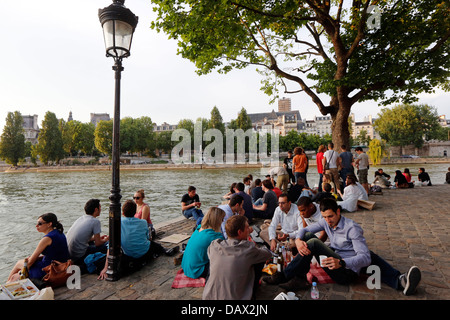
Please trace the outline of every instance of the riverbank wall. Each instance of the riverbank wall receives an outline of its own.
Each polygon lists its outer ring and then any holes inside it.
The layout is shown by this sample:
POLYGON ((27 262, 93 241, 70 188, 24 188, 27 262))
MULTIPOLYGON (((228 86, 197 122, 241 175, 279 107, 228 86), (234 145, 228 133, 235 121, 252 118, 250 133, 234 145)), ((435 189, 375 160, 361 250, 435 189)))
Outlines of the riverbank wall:
MULTIPOLYGON (((171 163, 159 164, 121 164, 120 170, 163 170, 174 169, 178 170, 191 169, 219 169, 230 168, 234 169, 241 168, 259 168, 270 167, 270 163, 249 163, 248 162, 241 164, 175 164, 171 163)), ((76 171, 111 171, 112 167, 110 164, 88 164, 68 165, 40 166, 21 166, 13 167, 5 164, 0 166, 0 172, 12 173, 35 172, 53 172, 76 171)), ((431 158, 384 158, 378 166, 396 164, 436 164, 449 163, 450 167, 450 157, 433 157, 431 158)), ((316 164, 315 159, 310 159, 310 166, 315 168, 316 164)), ((282 165, 281 160, 279 165, 282 165)))

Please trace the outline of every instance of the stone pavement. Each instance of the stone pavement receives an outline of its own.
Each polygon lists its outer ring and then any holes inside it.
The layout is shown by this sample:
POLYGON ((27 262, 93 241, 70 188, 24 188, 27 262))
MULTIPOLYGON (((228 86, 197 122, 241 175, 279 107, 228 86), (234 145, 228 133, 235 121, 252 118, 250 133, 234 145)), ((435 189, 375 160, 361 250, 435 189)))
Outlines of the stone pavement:
MULTIPOLYGON (((377 202, 373 211, 361 209, 354 213, 345 213, 344 215, 358 222, 364 230, 366 239, 370 249, 382 257, 402 273, 407 271, 410 266, 416 265, 422 270, 422 279, 416 294, 408 297, 384 284, 381 285, 381 289, 368 289, 364 278, 359 283, 349 286, 334 284, 319 284, 320 299, 325 300, 450 300, 450 257, 448 248, 450 224, 450 185, 436 185, 428 187, 417 187, 413 189, 385 189, 382 195, 371 195, 369 200, 377 202)), ((114 282, 98 281, 96 275, 83 275, 81 279, 81 289, 73 289, 61 288, 55 289, 55 300, 201 300, 203 288, 192 288, 172 289, 171 285, 180 265, 175 265, 173 257, 161 256, 151 262, 138 272, 114 282)), ((181 218, 157 227, 157 240, 172 234, 191 234, 194 223, 190 220, 181 218)), ((270 286, 263 283, 257 295, 257 300, 272 300, 283 290, 277 286, 270 286)), ((295 293, 301 300, 310 300, 309 291, 302 290, 295 293)), ((173 246, 174 244, 160 242, 165 246, 173 246)))

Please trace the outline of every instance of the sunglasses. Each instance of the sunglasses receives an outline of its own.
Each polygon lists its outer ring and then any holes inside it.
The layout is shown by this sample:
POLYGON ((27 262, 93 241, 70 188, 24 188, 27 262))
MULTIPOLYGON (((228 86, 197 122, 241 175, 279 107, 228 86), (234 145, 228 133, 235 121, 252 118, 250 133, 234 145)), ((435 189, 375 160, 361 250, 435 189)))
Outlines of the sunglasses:
POLYGON ((133 197, 134 200, 138 200, 142 197, 133 197))
POLYGON ((48 222, 37 222, 37 225, 40 226, 44 224, 48 224, 48 222))

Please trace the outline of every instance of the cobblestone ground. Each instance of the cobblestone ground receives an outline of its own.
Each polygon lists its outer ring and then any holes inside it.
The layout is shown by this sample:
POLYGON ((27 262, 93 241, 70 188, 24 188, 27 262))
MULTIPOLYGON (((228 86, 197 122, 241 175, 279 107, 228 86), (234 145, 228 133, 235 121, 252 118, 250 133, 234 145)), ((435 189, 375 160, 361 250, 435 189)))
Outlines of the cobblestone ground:
MULTIPOLYGON (((334 284, 319 284, 320 299, 325 300, 450 300, 450 257, 448 247, 450 240, 449 230, 450 185, 436 185, 429 187, 417 187, 413 189, 395 189, 385 190, 382 195, 371 195, 369 200, 377 202, 373 211, 361 209, 354 213, 344 213, 363 227, 369 248, 402 272, 406 272, 410 266, 416 265, 422 270, 422 280, 415 295, 406 296, 382 283, 381 289, 368 289, 364 278, 359 283, 349 286, 334 284)), ((151 262, 140 271, 114 282, 98 281, 96 275, 83 275, 81 279, 81 289, 73 289, 61 288, 55 289, 55 300, 201 300, 203 288, 192 288, 172 289, 171 285, 180 266, 174 264, 174 257, 161 256, 151 262)), ((194 222, 183 218, 169 224, 157 226, 157 230, 159 239, 174 233, 191 235, 194 222)), ((272 300, 283 290, 277 286, 270 286, 263 283, 258 291, 257 300, 272 300)), ((309 300, 309 290, 295 292, 301 300, 309 300)), ((165 246, 174 246, 169 243, 161 243, 165 246)))

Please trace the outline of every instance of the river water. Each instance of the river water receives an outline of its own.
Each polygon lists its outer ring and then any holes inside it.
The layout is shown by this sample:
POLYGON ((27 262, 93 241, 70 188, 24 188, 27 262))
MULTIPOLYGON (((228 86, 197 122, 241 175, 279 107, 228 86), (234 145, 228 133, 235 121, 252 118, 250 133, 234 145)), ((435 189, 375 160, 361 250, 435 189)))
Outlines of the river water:
MULTIPOLYGON (((66 233, 74 221, 84 213, 84 204, 91 198, 101 199, 102 212, 99 218, 102 224, 102 233, 108 233, 109 198, 111 186, 111 171, 98 171, 96 172, 0 173, 0 258, 0 283, 4 283, 16 261, 31 254, 43 235, 36 231, 35 224, 40 215, 47 212, 54 212, 64 227, 66 233)), ((195 185, 205 212, 209 207, 221 204, 221 196, 228 192, 231 183, 240 181, 250 173, 255 178, 263 178, 269 168, 248 168, 228 169, 186 169, 154 170, 122 170, 120 174, 120 183, 122 198, 121 202, 131 198, 136 190, 144 188, 146 195, 146 202, 150 205, 152 222, 155 224, 176 218, 181 216, 181 198, 187 191, 189 185, 195 185)), ((384 171, 393 176, 394 170, 409 167, 413 176, 413 180, 417 180, 418 168, 423 166, 430 175, 433 183, 443 184, 449 163, 442 164, 412 165, 383 165, 384 171)), ((315 167, 311 167, 308 173, 308 181, 311 187, 318 183, 318 175, 315 167)), ((376 168, 369 169, 369 177, 373 177, 376 168)))

